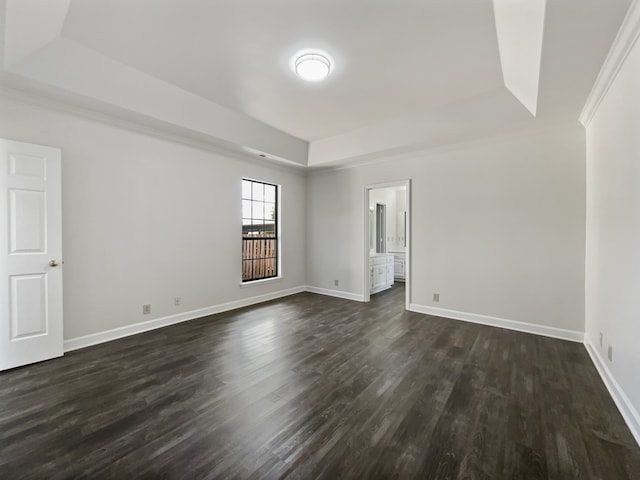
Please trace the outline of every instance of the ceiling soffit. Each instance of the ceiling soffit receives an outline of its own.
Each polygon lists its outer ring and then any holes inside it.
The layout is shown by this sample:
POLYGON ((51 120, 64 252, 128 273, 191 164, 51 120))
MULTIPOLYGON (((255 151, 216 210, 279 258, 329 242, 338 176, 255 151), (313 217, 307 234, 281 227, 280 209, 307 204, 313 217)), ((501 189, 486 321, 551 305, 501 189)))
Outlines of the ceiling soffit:
MULTIPOLYGON (((23 87, 40 84, 51 96, 60 91, 64 99, 79 104, 103 105, 108 113, 133 118, 140 122, 178 132, 189 132, 212 143, 302 166, 347 163, 352 160, 379 157, 383 154, 458 142, 516 129, 540 128, 540 111, 544 121, 575 120, 626 11, 631 0, 612 0, 604 10, 598 0, 566 1, 547 4, 547 0, 488 0, 495 24, 488 45, 493 43, 495 52, 485 55, 490 68, 475 67, 490 74, 479 81, 480 88, 457 89, 456 96, 437 101, 438 89, 428 93, 433 97, 419 108, 383 108, 379 111, 363 109, 364 117, 352 125, 342 124, 340 133, 305 141, 246 113, 226 106, 106 55, 64 36, 64 23, 74 3, 69 0, 1 0, 0 6, 5 12, 3 62, 3 79, 12 79, 11 86, 20 86, 16 79, 24 78, 23 87), (558 52, 578 55, 580 62, 561 62, 558 52), (499 82, 492 73, 494 57, 498 62, 499 82), (584 38, 584 49, 575 39, 584 38), (570 34, 562 35, 564 24, 570 34), (559 90, 566 90, 566 101, 559 90)), ((356 107, 344 99, 344 108, 333 108, 320 114, 324 122, 336 121, 356 107)), ((337 68, 332 82, 350 82, 346 73, 337 68)), ((454 61, 449 57, 451 79, 458 78, 462 72, 456 72, 454 61)), ((307 93, 321 104, 325 92, 307 93)), ((404 100, 397 87, 400 106, 410 100, 411 94, 404 100)), ((287 115, 294 123, 304 112, 293 115, 287 115)), ((368 95, 371 104, 377 103, 375 96, 368 95)), ((288 82, 297 80, 286 71, 288 82)), ((487 26, 486 17, 478 23, 487 26)))
POLYGON ((496 29, 505 87, 535 116, 537 108, 545 15, 546 0, 493 0, 494 4, 496 29))

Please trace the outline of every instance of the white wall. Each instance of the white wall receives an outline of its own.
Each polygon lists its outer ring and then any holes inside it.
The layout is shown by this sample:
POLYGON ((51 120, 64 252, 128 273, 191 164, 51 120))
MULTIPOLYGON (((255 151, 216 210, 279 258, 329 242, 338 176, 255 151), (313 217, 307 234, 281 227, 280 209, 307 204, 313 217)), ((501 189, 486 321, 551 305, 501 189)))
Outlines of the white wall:
POLYGON ((340 290, 361 295, 364 290, 364 185, 412 179, 412 303, 427 307, 435 307, 580 332, 584 332, 584 283, 585 171, 584 130, 577 125, 523 134, 436 152, 418 153, 371 165, 345 169, 313 172, 308 178, 308 256, 307 275, 309 286, 334 289, 333 280, 340 279, 340 290), (433 292, 440 292, 440 303, 431 302, 433 292))
POLYGON ((153 319, 305 285, 306 179, 302 173, 209 152, 83 118, 30 105, 17 100, 0 97, 0 137, 26 142, 55 146, 62 149, 64 284, 64 337, 69 339, 153 319), (283 280, 265 285, 240 288, 241 259, 241 180, 243 176, 282 184, 282 214, 283 280), (152 315, 141 315, 144 303, 152 304, 152 315), (182 298, 181 306, 173 306, 176 295, 182 298))
POLYGON ((586 241, 586 330, 588 341, 595 349, 601 360, 628 399, 635 420, 627 418, 640 443, 640 213, 640 91, 640 44, 635 44, 587 128, 587 218, 586 241), (607 347, 613 345, 613 361, 607 360, 607 347), (599 343, 599 333, 603 334, 603 347, 599 343))

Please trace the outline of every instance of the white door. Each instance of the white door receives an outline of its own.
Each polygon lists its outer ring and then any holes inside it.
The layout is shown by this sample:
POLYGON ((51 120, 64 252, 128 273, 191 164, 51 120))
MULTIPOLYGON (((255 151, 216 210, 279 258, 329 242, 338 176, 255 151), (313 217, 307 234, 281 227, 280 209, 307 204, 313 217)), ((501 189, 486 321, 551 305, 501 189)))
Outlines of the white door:
POLYGON ((61 203, 61 153, 59 149, 0 139, 0 371, 11 368, 56 357, 63 355, 61 203))

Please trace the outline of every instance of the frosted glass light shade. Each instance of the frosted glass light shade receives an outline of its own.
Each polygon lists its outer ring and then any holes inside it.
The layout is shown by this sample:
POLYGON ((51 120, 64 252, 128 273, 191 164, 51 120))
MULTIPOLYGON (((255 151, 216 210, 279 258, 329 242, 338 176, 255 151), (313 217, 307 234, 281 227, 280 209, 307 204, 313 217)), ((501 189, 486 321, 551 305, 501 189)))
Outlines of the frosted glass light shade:
POLYGON ((296 58, 294 66, 295 66, 295 73, 304 80, 314 82, 323 80, 328 76, 331 70, 331 61, 324 55, 317 53, 306 53, 296 58))

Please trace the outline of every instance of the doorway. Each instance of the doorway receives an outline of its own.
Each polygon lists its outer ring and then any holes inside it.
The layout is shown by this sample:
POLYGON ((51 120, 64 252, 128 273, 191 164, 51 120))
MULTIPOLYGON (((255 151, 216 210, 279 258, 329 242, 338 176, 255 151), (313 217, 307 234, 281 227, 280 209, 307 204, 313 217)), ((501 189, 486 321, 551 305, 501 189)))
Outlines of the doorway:
POLYGON ((394 285, 400 282, 404 282, 405 309, 409 308, 411 296, 411 228, 410 224, 411 216, 411 180, 404 180, 395 182, 369 185, 365 186, 364 259, 364 301, 369 302, 372 295, 390 289, 394 285))

